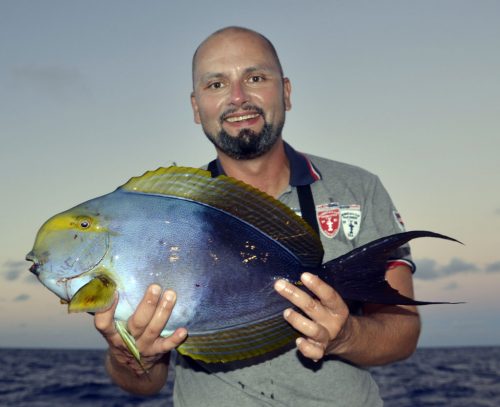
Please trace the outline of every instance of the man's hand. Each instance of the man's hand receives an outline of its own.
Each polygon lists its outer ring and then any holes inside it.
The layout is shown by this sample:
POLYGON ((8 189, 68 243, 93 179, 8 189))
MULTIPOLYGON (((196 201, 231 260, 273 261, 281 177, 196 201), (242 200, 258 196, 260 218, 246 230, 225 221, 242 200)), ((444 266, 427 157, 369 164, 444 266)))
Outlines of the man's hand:
MULTIPOLYGON (((129 383, 144 375, 144 369, 150 373, 148 380, 150 385, 156 381, 155 373, 161 372, 159 380, 164 382, 168 369, 168 355, 170 351, 180 345, 187 336, 187 329, 179 328, 171 335, 167 337, 161 337, 160 335, 172 312, 176 299, 175 291, 167 290, 161 295, 161 288, 157 285, 151 285, 148 289, 133 315, 129 319, 127 325, 128 330, 135 339, 137 347, 140 353, 143 367, 139 365, 129 351, 116 330, 113 317, 118 303, 118 295, 111 307, 107 310, 95 314, 94 321, 96 329, 101 333, 109 345, 107 367, 110 374, 115 382, 128 391, 139 393, 150 393, 149 389, 144 391, 140 388, 135 388, 139 383, 129 383)), ((160 389, 164 383, 158 383, 160 389)))
POLYGON ((301 277, 302 282, 316 297, 315 299, 303 290, 294 285, 283 280, 278 280, 275 284, 275 289, 285 298, 305 313, 307 317, 291 309, 284 310, 284 317, 295 329, 304 336, 297 339, 297 347, 304 356, 317 361, 321 359, 327 354, 341 352, 342 345, 348 340, 350 333, 350 322, 349 309, 338 293, 329 285, 316 276, 305 272, 301 277))
MULTIPOLYGON (((329 354, 333 354, 361 366, 375 366, 389 363, 409 357, 415 351, 420 331, 420 321, 418 312, 415 306, 382 305, 378 304, 364 304, 362 316, 351 316, 347 306, 336 290, 316 276, 305 272, 301 277, 302 282, 312 295, 298 287, 283 280, 278 280, 275 284, 275 289, 305 314, 304 315, 291 309, 284 310, 284 318, 303 336, 297 339, 298 350, 305 356, 314 360, 318 360, 329 354)), ((403 295, 413 299, 412 271, 407 267, 400 265, 386 270, 386 281, 403 295)))

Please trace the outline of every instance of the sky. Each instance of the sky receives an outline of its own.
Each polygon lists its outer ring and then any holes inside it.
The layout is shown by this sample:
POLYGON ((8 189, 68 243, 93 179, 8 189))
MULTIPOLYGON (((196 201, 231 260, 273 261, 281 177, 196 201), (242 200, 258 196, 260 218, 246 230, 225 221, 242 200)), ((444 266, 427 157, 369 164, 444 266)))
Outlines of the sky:
POLYGON ((416 296, 423 300, 463 301, 467 304, 420 307, 424 327, 419 347, 500 345, 500 237, 500 159, 500 1, 421 0, 417 1, 278 1, 132 1, 0 0, 0 226, 0 347, 33 347, 102 348, 106 345, 95 329, 90 315, 68 315, 65 307, 27 271, 31 264, 24 260, 42 223, 51 216, 84 201, 111 191, 135 175, 173 163, 197 167, 214 158, 213 148, 193 120, 190 104, 192 52, 212 32, 227 25, 240 25, 260 31, 274 43, 292 87, 292 110, 288 112, 283 137, 298 150, 360 166, 379 176, 402 215, 408 230, 427 229, 458 238, 464 245, 432 239, 416 241, 411 245, 418 270, 415 275, 416 296))

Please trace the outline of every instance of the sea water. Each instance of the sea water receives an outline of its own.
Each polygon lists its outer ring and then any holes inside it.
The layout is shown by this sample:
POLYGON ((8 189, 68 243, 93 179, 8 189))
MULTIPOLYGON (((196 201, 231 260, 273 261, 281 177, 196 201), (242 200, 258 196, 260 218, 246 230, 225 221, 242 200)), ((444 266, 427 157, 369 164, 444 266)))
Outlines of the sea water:
MULTIPOLYGON (((130 395, 112 384, 106 374, 103 366, 104 350, 33 349, 0 349, 0 406, 38 407, 53 406, 89 407, 136 406, 172 406, 172 379, 157 396, 143 398, 130 395)), ((429 407, 433 406, 462 407, 500 407, 500 347, 468 347, 464 348, 420 348, 409 360, 371 369, 387 407, 429 407)))

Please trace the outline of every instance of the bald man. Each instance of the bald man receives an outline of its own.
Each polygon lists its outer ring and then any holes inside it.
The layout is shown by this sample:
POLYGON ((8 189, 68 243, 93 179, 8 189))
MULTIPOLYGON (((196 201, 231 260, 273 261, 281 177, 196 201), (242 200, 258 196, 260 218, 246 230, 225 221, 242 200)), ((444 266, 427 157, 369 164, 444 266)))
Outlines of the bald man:
MULTIPOLYGON (((245 182, 280 200, 303 216, 319 232, 325 251, 325 262, 374 239, 401 231, 402 225, 393 203, 377 177, 357 167, 297 152, 282 139, 286 112, 291 109, 291 83, 285 76, 276 51, 269 39, 254 31, 240 27, 227 27, 212 34, 200 44, 193 57, 193 87, 191 101, 195 122, 201 125, 206 136, 214 145, 218 157, 207 167, 214 175, 225 174, 245 182), (325 211, 330 211, 335 221, 326 226, 320 222, 325 211)), ((406 358, 414 352, 420 331, 420 320, 416 307, 369 304, 346 304, 333 288, 314 275, 305 272, 300 279, 308 291, 282 280, 275 283, 276 295, 281 295, 292 303, 283 316, 300 334, 295 347, 276 355, 245 363, 220 365, 206 364, 177 355, 174 400, 176 406, 256 406, 269 405, 298 406, 382 406, 377 386, 365 367, 384 364, 406 358)), ((136 340, 148 376, 131 356, 114 328, 113 317, 116 302, 110 310, 95 315, 95 325, 109 344, 106 362, 107 371, 118 385, 129 392, 146 395, 158 392, 166 382, 171 351, 181 344, 189 334, 185 328, 179 328, 170 337, 159 336, 175 305, 176 293, 168 288, 164 293, 158 285, 149 288, 138 308, 128 321, 128 329, 136 340)), ((386 280, 403 295, 413 298, 412 263, 408 246, 396 250, 387 268, 386 280)))

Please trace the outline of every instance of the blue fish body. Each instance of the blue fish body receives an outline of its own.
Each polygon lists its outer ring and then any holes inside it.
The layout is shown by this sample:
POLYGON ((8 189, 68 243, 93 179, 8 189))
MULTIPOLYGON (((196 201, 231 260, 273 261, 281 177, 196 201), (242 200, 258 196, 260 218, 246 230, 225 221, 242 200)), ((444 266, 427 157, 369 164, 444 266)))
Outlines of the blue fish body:
POLYGON ((302 269, 297 257, 277 242, 245 222, 218 209, 196 202, 180 198, 131 193, 120 189, 110 194, 83 204, 81 208, 85 213, 100 213, 99 217, 110 220, 105 226, 113 231, 107 253, 100 264, 116 273, 119 277, 118 289, 120 296, 120 304, 115 315, 119 319, 126 320, 139 303, 147 287, 153 283, 176 290, 178 299, 173 313, 163 334, 167 334, 179 327, 186 327, 191 335, 225 328, 263 319, 280 312, 285 308, 287 302, 273 292, 274 281, 278 278, 285 278, 296 282, 302 269))

